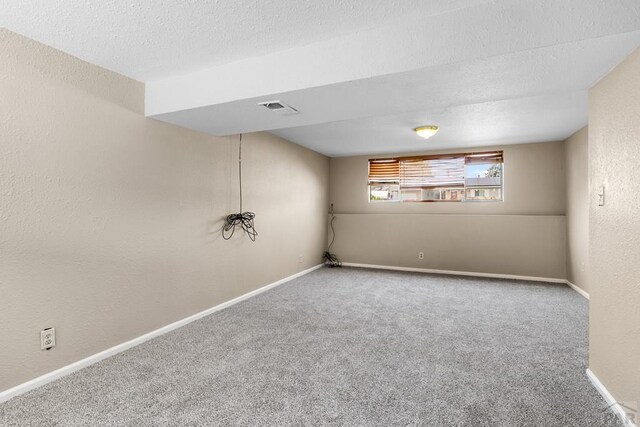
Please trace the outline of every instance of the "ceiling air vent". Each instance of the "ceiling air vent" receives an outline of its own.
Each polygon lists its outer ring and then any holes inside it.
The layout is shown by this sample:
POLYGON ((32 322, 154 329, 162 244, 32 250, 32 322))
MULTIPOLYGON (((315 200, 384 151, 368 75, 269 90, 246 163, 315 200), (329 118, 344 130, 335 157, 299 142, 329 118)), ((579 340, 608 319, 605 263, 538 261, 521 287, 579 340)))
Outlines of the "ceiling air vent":
POLYGON ((279 113, 282 115, 289 115, 298 114, 299 112, 294 108, 278 100, 273 100, 275 101, 271 101, 261 102, 257 104, 261 106, 267 109, 267 110, 279 113))

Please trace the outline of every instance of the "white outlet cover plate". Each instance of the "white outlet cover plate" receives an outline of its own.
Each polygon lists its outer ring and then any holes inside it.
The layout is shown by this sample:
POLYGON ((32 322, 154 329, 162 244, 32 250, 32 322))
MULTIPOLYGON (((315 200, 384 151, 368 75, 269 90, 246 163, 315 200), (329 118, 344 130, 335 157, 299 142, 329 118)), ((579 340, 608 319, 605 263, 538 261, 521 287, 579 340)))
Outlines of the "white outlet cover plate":
POLYGON ((41 350, 45 350, 49 348, 51 348, 55 346, 55 328, 51 328, 41 331, 41 350))

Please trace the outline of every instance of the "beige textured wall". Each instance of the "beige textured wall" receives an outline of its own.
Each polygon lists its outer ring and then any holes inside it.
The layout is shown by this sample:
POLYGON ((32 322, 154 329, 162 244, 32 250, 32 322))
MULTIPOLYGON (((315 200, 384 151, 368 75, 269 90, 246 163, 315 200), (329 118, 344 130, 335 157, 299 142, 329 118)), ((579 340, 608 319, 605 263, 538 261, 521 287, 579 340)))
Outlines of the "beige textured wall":
POLYGON ((589 222, 590 234, 589 272, 590 294, 590 368, 619 402, 635 402, 636 408, 640 399, 640 168, 640 49, 636 51, 596 85, 589 93, 589 130, 590 218, 589 222), (597 193, 601 186, 605 187, 605 206, 598 206, 597 193))
MULTIPOLYGON (((367 189, 368 159, 373 158, 393 157, 393 155, 341 157, 330 159, 330 197, 336 211, 341 213, 444 214, 450 213, 461 214, 500 214, 523 215, 565 215, 565 187, 564 142, 542 143, 473 148, 473 151, 503 149, 505 159, 504 170, 505 178, 504 182, 505 200, 499 203, 369 203, 367 189)), ((465 149, 435 151, 434 153, 461 152, 465 149)), ((412 154, 424 154, 430 152, 426 149, 412 154)), ((427 141, 424 148, 429 146, 427 141)))
POLYGON ((337 235, 333 250, 344 262, 419 268, 517 275, 564 279, 566 275, 565 184, 564 142, 543 143, 480 148, 473 151, 503 149, 505 158, 505 202, 467 203, 369 203, 367 192, 367 161, 371 156, 332 158, 330 162, 330 200, 338 214, 335 223, 337 235), (420 251, 426 252, 423 260, 417 259, 420 251))
POLYGON ((334 223, 337 237, 332 249, 342 261, 354 263, 468 272, 502 274, 554 278, 564 278, 565 270, 564 244, 565 220, 563 216, 489 215, 469 215, 353 214, 338 214, 334 223), (420 251, 424 252, 424 260, 417 259, 420 251))
POLYGON ((584 127, 565 141, 566 179, 566 192, 567 196, 566 205, 567 241, 567 279, 572 283, 588 293, 589 289, 587 270, 589 237, 589 187, 588 164, 588 128, 584 127))
POLYGON ((224 242, 218 233, 224 216, 238 209, 237 161, 237 138, 217 138, 145 118, 142 114, 143 85, 0 29, 0 266, 0 390, 3 390, 317 264, 326 244, 328 158, 267 134, 247 134, 243 142, 245 209, 255 211, 259 238, 254 244, 241 235, 224 242), (57 327, 57 346, 51 351, 39 350, 39 330, 49 326, 57 327))

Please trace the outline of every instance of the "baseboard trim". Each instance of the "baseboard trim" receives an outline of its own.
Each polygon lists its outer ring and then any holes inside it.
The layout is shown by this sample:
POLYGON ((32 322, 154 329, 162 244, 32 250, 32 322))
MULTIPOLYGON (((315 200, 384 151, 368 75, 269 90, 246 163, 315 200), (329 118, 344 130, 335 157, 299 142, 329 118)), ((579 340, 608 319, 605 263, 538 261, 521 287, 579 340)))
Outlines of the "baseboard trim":
POLYGON ((589 368, 585 371, 587 375, 593 385, 607 403, 611 409, 622 422, 626 427, 637 427, 636 424, 633 420, 627 413, 623 407, 623 406, 618 403, 612 395, 589 368))
POLYGON ((403 267, 354 263, 344 262, 341 264, 348 267, 378 269, 413 272, 464 276, 483 277, 493 278, 509 279, 533 281, 568 284, 565 279, 539 277, 488 273, 472 272, 448 270, 428 269, 423 268, 403 267))
POLYGON ((587 299, 590 298, 588 293, 574 284, 565 279, 539 277, 531 276, 509 275, 505 274, 489 273, 472 272, 448 270, 428 269, 421 268, 403 267, 379 265, 366 264, 343 262, 342 265, 349 267, 379 269, 401 271, 416 272, 436 274, 456 275, 463 276, 482 277, 506 279, 545 282, 566 284, 571 288, 587 299))
POLYGON ((581 295, 587 299, 590 299, 589 293, 588 293, 576 285, 567 280, 566 279, 566 284, 577 292, 581 295))
POLYGON ((0 403, 4 402, 16 396, 20 395, 93 364, 159 336, 186 325, 201 318, 226 308, 309 273, 322 267, 325 264, 320 264, 292 275, 220 304, 208 309, 172 323, 143 335, 110 348, 48 373, 26 382, 13 387, 4 391, 0 392, 0 403))

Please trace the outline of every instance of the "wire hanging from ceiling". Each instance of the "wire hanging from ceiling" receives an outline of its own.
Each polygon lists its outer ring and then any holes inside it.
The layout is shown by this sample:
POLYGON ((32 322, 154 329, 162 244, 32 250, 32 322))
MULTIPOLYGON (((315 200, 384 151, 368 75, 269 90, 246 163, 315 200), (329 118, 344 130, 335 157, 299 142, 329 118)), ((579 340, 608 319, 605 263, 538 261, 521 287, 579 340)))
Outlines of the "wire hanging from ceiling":
POLYGON ((230 214, 226 217, 226 221, 222 229, 222 236, 224 240, 229 240, 234 234, 236 227, 241 227, 248 235, 251 241, 255 241, 258 234, 254 226, 255 213, 251 212, 243 212, 242 177, 242 133, 239 136, 238 162, 239 180, 239 213, 230 214))
POLYGON ((331 248, 335 240, 335 231, 333 223, 335 219, 333 208, 333 204, 331 204, 330 211, 331 218, 330 221, 330 226, 332 237, 327 249, 323 255, 324 264, 330 268, 341 267, 342 263, 335 254, 331 253, 331 248))

